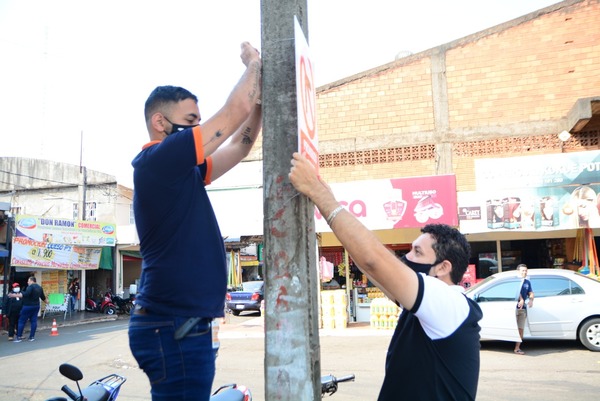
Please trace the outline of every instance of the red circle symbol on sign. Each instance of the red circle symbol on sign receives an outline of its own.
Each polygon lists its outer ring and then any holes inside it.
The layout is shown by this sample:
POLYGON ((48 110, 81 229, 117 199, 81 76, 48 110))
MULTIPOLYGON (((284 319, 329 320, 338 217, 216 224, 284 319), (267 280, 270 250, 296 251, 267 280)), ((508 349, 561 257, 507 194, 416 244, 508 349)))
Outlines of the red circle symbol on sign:
POLYGON ((316 111, 315 96, 315 92, 313 82, 313 72, 311 62, 304 57, 300 57, 300 86, 299 88, 305 124, 310 138, 314 140, 315 134, 316 111))

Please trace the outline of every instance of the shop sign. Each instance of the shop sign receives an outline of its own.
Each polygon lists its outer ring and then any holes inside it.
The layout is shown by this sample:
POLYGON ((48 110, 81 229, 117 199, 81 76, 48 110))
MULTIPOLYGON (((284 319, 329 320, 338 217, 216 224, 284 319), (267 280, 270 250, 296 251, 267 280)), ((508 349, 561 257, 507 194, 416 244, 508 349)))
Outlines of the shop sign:
POLYGON ((85 247, 72 245, 43 242, 24 237, 13 237, 12 250, 11 265, 16 266, 36 268, 49 268, 75 270, 88 269, 97 269, 99 265, 102 248, 85 247))
POLYGON ((62 219, 58 218, 40 217, 28 215, 16 215, 16 237, 26 237, 36 241, 84 246, 115 246, 116 242, 116 226, 110 223, 91 221, 62 219))
POLYGON ((463 192, 458 193, 458 211, 480 208, 482 212, 481 219, 460 219, 460 230, 464 233, 478 233, 496 231, 519 231, 534 232, 560 230, 589 227, 594 228, 600 228, 600 184, 504 189, 483 191, 463 192))
MULTIPOLYGON (((368 228, 374 230, 405 228, 417 228, 433 223, 442 223, 458 227, 456 192, 456 180, 454 175, 432 176, 360 181, 332 184, 330 186, 339 202, 343 206, 368 228)), ((315 214, 316 232, 332 232, 323 217, 316 208, 315 214)))
POLYGON ((27 215, 16 215, 16 233, 13 238, 11 264, 15 266, 38 268, 75 269, 97 269, 99 265, 102 246, 114 246, 116 242, 116 234, 115 225, 109 223, 40 217, 27 215))
POLYGON ((464 207, 459 207, 459 212, 458 217, 460 221, 465 220, 480 220, 481 218, 481 207, 477 206, 462 206, 464 207))
POLYGON ((581 152, 527 156, 519 157, 481 159, 475 160, 476 190, 481 191, 518 188, 562 187, 570 185, 596 184, 600 183, 600 151, 587 151, 581 152))

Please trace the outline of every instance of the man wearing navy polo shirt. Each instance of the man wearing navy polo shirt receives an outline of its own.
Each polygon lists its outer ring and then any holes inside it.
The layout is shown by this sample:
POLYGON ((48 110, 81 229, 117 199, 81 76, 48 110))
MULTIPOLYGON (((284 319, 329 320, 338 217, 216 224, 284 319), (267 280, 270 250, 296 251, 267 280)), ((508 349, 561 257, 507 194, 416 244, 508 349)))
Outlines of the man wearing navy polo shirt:
POLYGON ((464 236, 455 228, 441 224, 428 224, 421 229, 421 235, 413 241, 411 251, 399 259, 391 252, 352 214, 339 204, 330 188, 318 175, 316 171, 304 156, 294 153, 289 178, 295 188, 314 202, 338 239, 348 251, 358 268, 392 300, 399 304, 403 309, 389 347, 386 360, 385 376, 378 401, 476 400, 480 363, 480 328, 478 322, 483 315, 479 306, 463 294, 458 284, 466 271, 470 255, 470 247, 464 236))
POLYGON ((197 97, 182 87, 160 86, 151 93, 145 104, 145 117, 150 140, 132 162, 134 169, 134 211, 143 262, 139 288, 129 327, 129 341, 133 355, 150 380, 152 400, 209 400, 215 369, 216 352, 213 348, 211 329, 213 319, 223 317, 226 288, 226 261, 223 240, 205 187, 240 162, 248 154, 257 138, 262 124, 260 101, 261 71, 262 66, 259 52, 245 41, 241 47, 241 59, 247 68, 220 111, 201 125, 197 97))

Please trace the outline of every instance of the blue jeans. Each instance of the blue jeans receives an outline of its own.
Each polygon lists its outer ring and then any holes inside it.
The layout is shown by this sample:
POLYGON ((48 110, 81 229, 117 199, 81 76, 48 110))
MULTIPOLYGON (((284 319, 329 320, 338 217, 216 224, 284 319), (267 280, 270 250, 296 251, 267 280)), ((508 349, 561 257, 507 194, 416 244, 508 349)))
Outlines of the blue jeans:
POLYGON ((129 326, 129 337, 130 349, 139 366, 146 374, 150 380, 152 401, 186 400, 209 401, 215 372, 215 360, 217 350, 213 350, 212 341, 211 319, 202 319, 190 332, 187 336, 180 340, 174 340, 175 330, 189 318, 154 314, 143 309, 144 314, 132 313, 129 326))
POLYGON ((20 315, 18 324, 17 335, 18 338, 21 338, 24 330, 25 325, 27 322, 27 320, 31 320, 31 329, 30 333, 29 338, 34 338, 37 327, 37 318, 40 307, 38 306, 23 306, 20 315))

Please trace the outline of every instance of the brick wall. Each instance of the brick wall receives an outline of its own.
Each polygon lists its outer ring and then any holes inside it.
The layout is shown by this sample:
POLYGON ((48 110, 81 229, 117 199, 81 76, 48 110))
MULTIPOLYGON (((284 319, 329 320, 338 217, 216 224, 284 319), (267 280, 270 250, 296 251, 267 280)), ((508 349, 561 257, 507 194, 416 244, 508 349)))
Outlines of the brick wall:
MULTIPOLYGON (((566 1, 476 34, 327 85, 318 89, 317 98, 321 175, 331 182, 425 175, 449 172, 437 170, 441 159, 446 158, 457 177, 458 191, 474 190, 474 159, 484 157, 504 157, 590 149, 578 143, 576 138, 563 145, 555 136, 564 129, 566 115, 577 99, 600 95, 600 75, 595 70, 600 61, 600 1, 566 1), (424 158, 408 158, 391 161, 366 160, 356 155, 372 149, 387 150, 410 149, 425 144, 437 145, 437 153, 424 158), (452 143, 447 152, 441 151, 440 143, 452 143)), ((596 132, 590 134, 597 139, 600 134, 596 132)))
MULTIPOLYGON (((323 86, 317 90, 317 109, 321 175, 329 182, 334 182, 455 173, 459 191, 475 191, 474 160, 478 158, 504 157, 600 149, 600 131, 579 133, 563 144, 556 135, 567 127, 566 115, 578 99, 600 95, 600 75, 596 70, 600 62, 600 0, 568 0, 472 35, 323 86)), ((257 144, 248 160, 262 159, 262 144, 257 144)))

